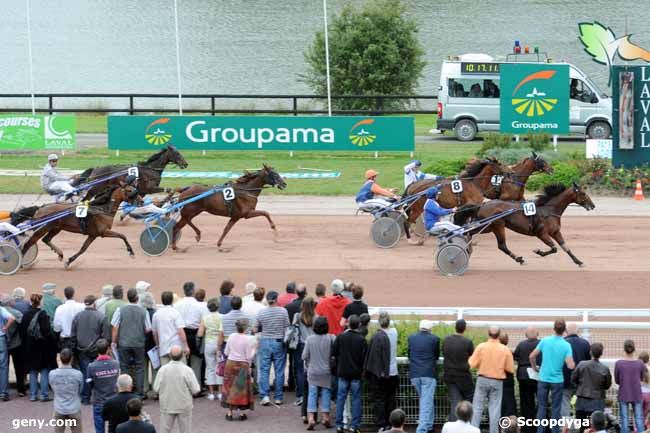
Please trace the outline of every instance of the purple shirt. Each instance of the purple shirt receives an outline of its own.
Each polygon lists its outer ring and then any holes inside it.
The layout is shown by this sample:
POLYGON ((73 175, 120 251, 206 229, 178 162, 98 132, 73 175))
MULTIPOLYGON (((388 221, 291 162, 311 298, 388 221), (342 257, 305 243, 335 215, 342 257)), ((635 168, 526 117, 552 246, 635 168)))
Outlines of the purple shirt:
POLYGON ((615 381, 619 386, 618 399, 622 402, 642 402, 641 385, 641 381, 646 370, 645 364, 640 360, 636 359, 632 360, 622 359, 616 362, 614 371, 615 381))

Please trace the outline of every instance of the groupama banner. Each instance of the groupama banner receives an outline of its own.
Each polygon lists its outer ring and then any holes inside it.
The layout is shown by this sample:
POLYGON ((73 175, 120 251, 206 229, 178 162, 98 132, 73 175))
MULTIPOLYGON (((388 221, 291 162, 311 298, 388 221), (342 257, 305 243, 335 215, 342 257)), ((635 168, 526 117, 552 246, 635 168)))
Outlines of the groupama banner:
POLYGON ((0 150, 45 149, 74 149, 76 136, 76 120, 74 116, 36 115, 0 115, 0 150))
POLYGON ((414 147, 414 119, 410 117, 357 117, 339 116, 329 117, 307 116, 108 116, 108 137, 109 149, 136 150, 151 150, 169 143, 180 149, 209 150, 275 150, 298 151, 412 151, 414 147))

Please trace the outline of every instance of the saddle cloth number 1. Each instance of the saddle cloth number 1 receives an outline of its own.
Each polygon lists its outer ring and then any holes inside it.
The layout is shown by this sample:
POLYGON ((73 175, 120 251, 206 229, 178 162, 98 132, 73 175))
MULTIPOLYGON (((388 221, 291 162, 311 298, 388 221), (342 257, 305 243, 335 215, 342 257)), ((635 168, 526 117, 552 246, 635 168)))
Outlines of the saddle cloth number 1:
POLYGON ((77 218, 86 218, 87 216, 88 208, 88 204, 81 204, 76 207, 76 209, 75 214, 77 218))
POLYGON ((235 199, 235 192, 233 188, 229 187, 228 188, 224 188, 222 192, 223 194, 224 200, 229 201, 235 199))
POLYGON ((534 202, 525 202, 523 203, 523 207, 524 215, 527 216, 532 216, 536 214, 536 206, 534 202))

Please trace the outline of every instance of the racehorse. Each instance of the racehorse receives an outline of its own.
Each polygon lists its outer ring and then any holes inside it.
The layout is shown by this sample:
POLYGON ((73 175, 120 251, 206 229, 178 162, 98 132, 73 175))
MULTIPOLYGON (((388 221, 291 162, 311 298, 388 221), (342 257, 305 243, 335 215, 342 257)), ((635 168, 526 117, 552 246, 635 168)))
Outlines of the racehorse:
MULTIPOLYGON (((561 184, 553 184, 546 187, 543 194, 539 195, 535 202, 536 206, 536 214, 530 217, 525 216, 523 212, 519 211, 492 222, 486 229, 478 231, 494 233, 497 240, 498 248, 520 264, 524 264, 524 259, 512 253, 507 247, 505 231, 506 227, 518 233, 529 236, 535 236, 551 248, 547 251, 533 250, 537 254, 543 257, 558 252, 553 240, 570 256, 574 263, 582 268, 583 264, 571 251, 566 244, 561 232, 561 216, 569 204, 576 203, 589 211, 596 207, 585 191, 574 182, 572 186, 568 188, 561 184)), ((522 203, 509 201, 493 200, 482 205, 478 213, 478 219, 486 218, 510 209, 522 209, 522 203)))
POLYGON ((115 215, 121 202, 133 203, 138 197, 138 190, 132 186, 122 183, 108 187, 103 193, 99 194, 90 202, 84 224, 77 218, 75 210, 77 204, 72 205, 59 203, 48 204, 36 209, 30 216, 28 212, 23 212, 22 217, 32 217, 37 220, 49 217, 53 217, 51 222, 37 229, 23 247, 22 251, 23 255, 40 239, 56 253, 61 262, 64 257, 63 252, 52 243, 52 239, 62 231, 86 235, 87 237, 80 250, 66 261, 65 265, 66 269, 81 255, 85 252, 97 237, 119 238, 123 241, 130 256, 134 256, 133 250, 126 237, 122 234, 111 230, 115 215), (59 218, 54 217, 58 213, 65 213, 66 211, 70 212, 59 218))
MULTIPOLYGON (((451 182, 455 178, 449 178, 442 180, 425 179, 409 185, 405 191, 404 197, 422 192, 435 185, 441 185, 440 193, 437 199, 438 204, 444 208, 459 207, 463 205, 470 205, 462 217, 457 213, 458 218, 454 221, 461 226, 468 217, 479 208, 473 205, 479 205, 483 202, 485 197, 496 198, 498 193, 492 183, 492 176, 504 174, 505 167, 497 160, 493 158, 486 159, 470 161, 463 172, 457 177, 462 183, 463 189, 461 193, 454 193, 451 188, 451 182)), ((407 235, 409 231, 409 224, 413 224, 423 212, 426 197, 423 196, 417 200, 406 211, 408 218, 404 225, 407 235)))
MULTIPOLYGON (((217 244, 220 250, 224 239, 227 234, 238 220, 264 216, 268 221, 272 230, 277 233, 275 225, 268 212, 256 209, 259 194, 265 186, 277 187, 282 190, 287 186, 284 179, 272 168, 264 164, 262 169, 252 172, 247 171, 235 181, 223 186, 233 188, 235 197, 231 200, 226 201, 223 194, 217 192, 197 201, 189 203, 182 208, 180 220, 175 224, 172 235, 172 249, 178 251, 176 243, 178 234, 184 225, 188 225, 195 231, 197 243, 201 238, 201 232, 192 222, 193 218, 205 211, 211 214, 230 218, 217 244)), ((178 203, 210 190, 213 186, 195 185, 184 190, 178 198, 178 203)))
POLYGON ((522 161, 506 170, 498 191, 498 198, 501 200, 519 201, 524 199, 525 186, 528 179, 534 172, 543 172, 548 174, 552 174, 553 170, 551 166, 542 156, 532 152, 532 156, 524 159, 522 161))
MULTIPOLYGON (((172 145, 168 145, 144 161, 137 163, 138 171, 138 192, 143 195, 161 192, 165 190, 159 187, 162 173, 166 166, 171 163, 176 165, 182 169, 186 168, 188 164, 178 150, 172 145)), ((84 183, 91 182, 123 171, 123 174, 92 186, 84 195, 83 199, 88 200, 106 189, 109 185, 114 186, 124 181, 127 175, 126 171, 132 165, 112 165, 99 167, 90 168, 81 173, 78 177, 71 185, 78 186, 84 183)))

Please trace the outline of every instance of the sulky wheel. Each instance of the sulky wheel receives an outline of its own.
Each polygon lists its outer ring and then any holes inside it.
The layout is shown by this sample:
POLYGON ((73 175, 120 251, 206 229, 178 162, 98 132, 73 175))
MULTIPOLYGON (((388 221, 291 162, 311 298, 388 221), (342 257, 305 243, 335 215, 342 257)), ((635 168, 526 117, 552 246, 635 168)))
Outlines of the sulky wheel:
POLYGON ((170 247, 170 236, 166 230, 156 225, 145 228, 140 236, 140 246, 145 254, 151 256, 160 256, 170 247))
MULTIPOLYGON (((172 239, 173 231, 177 221, 174 219, 169 218, 165 218, 164 220, 163 218, 163 225, 167 231, 170 240, 172 239)), ((176 238, 176 242, 180 241, 181 237, 181 232, 180 230, 177 234, 176 238)))
POLYGON ((405 220, 405 215, 400 212, 394 211, 389 211, 386 216, 396 221, 400 229, 401 235, 399 236, 403 236, 405 233, 403 229, 405 220))
POLYGON ((373 221, 371 228, 371 237, 376 245, 381 248, 392 248, 399 242, 402 232, 400 225, 396 220, 390 217, 381 217, 373 221))
MULTIPOLYGON (((35 262, 38 256, 39 251, 37 244, 33 244, 26 253, 22 256, 22 261, 21 266, 24 270, 32 266, 35 262)), ((20 235, 19 234, 18 239, 21 250, 29 238, 28 236, 20 235)))
POLYGON ((0 275, 12 275, 17 272, 21 265, 22 259, 22 255, 20 251, 18 246, 14 245, 11 243, 4 243, 0 245, 0 275))
POLYGON ((450 276, 459 276, 464 274, 467 269, 469 262, 469 255, 466 249, 453 242, 440 245, 436 254, 436 263, 439 270, 443 275, 450 276))

